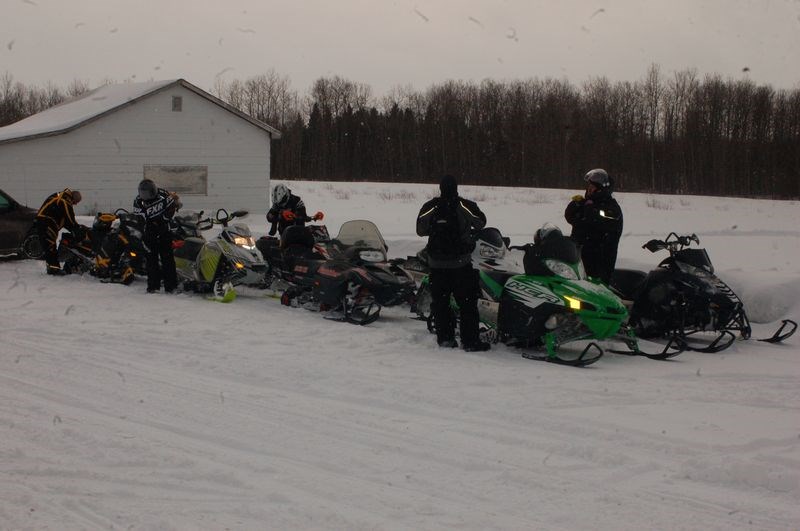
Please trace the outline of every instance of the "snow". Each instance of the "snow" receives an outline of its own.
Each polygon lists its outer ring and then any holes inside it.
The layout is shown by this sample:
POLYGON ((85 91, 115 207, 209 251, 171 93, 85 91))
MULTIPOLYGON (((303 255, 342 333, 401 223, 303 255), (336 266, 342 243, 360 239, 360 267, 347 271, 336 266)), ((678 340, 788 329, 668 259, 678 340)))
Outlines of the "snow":
POLYGON ((0 142, 43 134, 62 132, 145 95, 176 82, 178 80, 161 80, 148 82, 104 85, 79 97, 65 102, 7 126, 0 128, 0 142))
MULTIPOLYGON (((89 277, 46 278, 41 262, 0 260, 0 527, 7 529, 610 529, 798 529, 800 519, 800 338, 792 337, 782 346, 741 340, 719 354, 684 353, 668 363, 608 354, 591 368, 579 369, 526 360, 515 350, 498 344, 485 354, 438 348, 422 322, 409 319, 408 308, 387 308, 378 321, 364 328, 327 320, 314 312, 286 307, 252 289, 227 306, 192 295, 148 295, 141 280, 129 287, 101 284, 89 277)), ((650 268, 662 258, 640 248, 645 241, 671 232, 697 233, 723 278, 742 296, 758 337, 771 334, 782 317, 800 318, 800 243, 796 202, 698 197, 670 197, 620 193, 627 225, 620 248, 620 266, 650 268)), ((434 185, 288 182, 312 212, 321 209, 332 234, 348 219, 370 219, 380 226, 392 257, 413 254, 425 243, 413 233, 417 209, 437 192, 434 185)), ((463 186, 461 194, 477 201, 490 221, 521 245, 546 220, 565 228, 562 209, 574 191, 463 186)), ((246 218, 256 233, 267 232, 262 211, 246 218)))

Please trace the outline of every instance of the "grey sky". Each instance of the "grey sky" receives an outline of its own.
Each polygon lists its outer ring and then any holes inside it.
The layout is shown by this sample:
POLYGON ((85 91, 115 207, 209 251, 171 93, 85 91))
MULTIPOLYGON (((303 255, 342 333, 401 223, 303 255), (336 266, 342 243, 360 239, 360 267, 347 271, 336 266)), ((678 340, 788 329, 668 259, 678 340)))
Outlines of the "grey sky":
POLYGON ((688 68, 738 79, 744 77, 780 88, 800 87, 800 0, 495 0, 0 0, 0 74, 7 71, 18 81, 39 85, 51 81, 63 86, 77 78, 95 86, 105 79, 141 81, 182 77, 204 89, 212 88, 215 77, 244 79, 272 69, 290 78, 295 89, 304 92, 317 77, 336 75, 371 85, 376 95, 385 94, 392 86, 409 84, 418 89, 450 79, 480 80, 486 77, 501 80, 542 77, 566 78, 577 84, 594 76, 633 81, 643 78, 650 63, 659 63, 664 74, 688 68))

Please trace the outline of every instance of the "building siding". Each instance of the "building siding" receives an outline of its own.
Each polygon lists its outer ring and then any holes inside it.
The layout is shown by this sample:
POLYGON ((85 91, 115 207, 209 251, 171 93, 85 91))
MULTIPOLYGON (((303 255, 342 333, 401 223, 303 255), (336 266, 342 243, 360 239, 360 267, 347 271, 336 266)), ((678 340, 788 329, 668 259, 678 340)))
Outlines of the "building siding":
POLYGON ((107 211, 122 207, 130 209, 145 165, 178 166, 208 166, 208 195, 204 196, 184 194, 182 200, 185 209, 213 211, 219 208, 248 210, 255 214, 262 214, 268 209, 270 134, 180 85, 174 85, 168 88, 95 120, 68 133, 0 145, 0 186, 19 201, 36 208, 51 192, 68 187, 81 190, 84 199, 77 209, 78 214, 92 214, 98 210, 107 211), (172 96, 183 97, 183 111, 172 112, 172 96))

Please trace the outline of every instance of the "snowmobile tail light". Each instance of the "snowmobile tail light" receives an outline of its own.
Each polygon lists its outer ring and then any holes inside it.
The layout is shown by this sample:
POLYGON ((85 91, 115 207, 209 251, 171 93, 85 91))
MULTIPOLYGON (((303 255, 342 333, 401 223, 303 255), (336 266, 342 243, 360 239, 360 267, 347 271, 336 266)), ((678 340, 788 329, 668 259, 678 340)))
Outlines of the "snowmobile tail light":
POLYGON ((255 249, 255 242, 253 237, 237 236, 239 235, 233 237, 233 243, 238 246, 242 247, 246 249, 251 250, 255 249))
POLYGON ((129 253, 130 257, 134 258, 137 257, 137 253, 133 251, 130 251, 129 253))
POLYGON ((567 296, 564 297, 570 309, 575 310, 580 310, 581 308, 581 300, 577 299, 567 296))
POLYGON ((557 260, 547 259, 543 261, 547 267, 556 275, 569 280, 579 280, 578 273, 571 266, 564 262, 557 260))
POLYGON ((360 259, 367 262, 380 262, 384 260, 384 255, 380 251, 368 250, 360 251, 359 254, 360 259))

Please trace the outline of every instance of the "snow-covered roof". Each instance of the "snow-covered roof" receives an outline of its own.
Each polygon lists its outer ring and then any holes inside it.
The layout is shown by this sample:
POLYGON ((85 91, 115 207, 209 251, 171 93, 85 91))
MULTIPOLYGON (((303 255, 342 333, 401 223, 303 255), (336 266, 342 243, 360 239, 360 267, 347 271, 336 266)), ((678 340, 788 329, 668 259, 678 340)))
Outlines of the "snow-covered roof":
POLYGON ((104 85, 81 96, 45 110, 39 113, 4 127, 0 127, 0 144, 66 133, 83 125, 143 98, 177 84, 226 109, 269 133, 276 138, 280 138, 280 131, 260 121, 253 118, 183 79, 158 81, 104 85))

